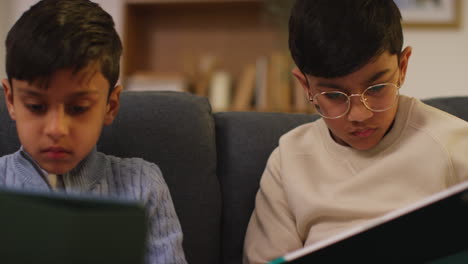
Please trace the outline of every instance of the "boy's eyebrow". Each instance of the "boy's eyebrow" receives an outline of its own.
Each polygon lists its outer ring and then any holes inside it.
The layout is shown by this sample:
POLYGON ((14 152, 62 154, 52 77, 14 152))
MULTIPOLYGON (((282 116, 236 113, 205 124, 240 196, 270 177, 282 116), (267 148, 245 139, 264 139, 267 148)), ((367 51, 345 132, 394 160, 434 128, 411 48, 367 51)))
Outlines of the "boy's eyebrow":
POLYGON ((324 82, 323 81, 319 81, 317 84, 317 86, 325 88, 328 88, 340 90, 344 90, 345 89, 341 86, 336 84, 324 82))
MULTIPOLYGON (((389 69, 385 69, 381 71, 376 73, 369 78, 366 83, 367 84, 373 83, 374 82, 381 78, 381 77, 386 74, 391 70, 389 69)), ((340 90, 345 90, 344 88, 339 85, 331 83, 327 83, 326 81, 320 81, 317 83, 317 87, 318 86, 326 88, 330 88, 340 90)))
POLYGON ((383 75, 387 74, 390 70, 391 69, 387 69, 383 70, 379 72, 378 72, 372 76, 367 80, 367 83, 372 83, 376 81, 382 77, 383 75))
POLYGON ((17 92, 24 94, 26 94, 30 96, 40 97, 45 96, 41 92, 26 88, 22 88, 18 87, 16 88, 17 92))
POLYGON ((71 94, 71 97, 77 97, 84 96, 92 94, 99 94, 99 92, 95 90, 86 90, 82 91, 79 91, 71 94))
MULTIPOLYGON (((17 88, 17 90, 19 93, 26 94, 30 96, 39 97, 41 97, 46 96, 42 93, 31 89, 25 88, 17 88)), ((99 92, 95 90, 85 90, 83 91, 78 91, 74 93, 73 93, 68 97, 79 97, 88 95, 93 94, 98 94, 99 92)))

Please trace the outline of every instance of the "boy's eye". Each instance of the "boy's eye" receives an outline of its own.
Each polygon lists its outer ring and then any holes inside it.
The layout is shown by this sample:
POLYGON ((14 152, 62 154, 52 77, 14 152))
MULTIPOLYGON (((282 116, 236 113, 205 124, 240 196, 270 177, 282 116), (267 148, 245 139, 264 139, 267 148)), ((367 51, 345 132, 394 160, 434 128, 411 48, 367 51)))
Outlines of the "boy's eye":
POLYGON ((345 94, 338 92, 326 92, 321 94, 328 100, 340 102, 345 102, 347 100, 347 96, 345 94))
POLYGON ((377 85, 367 89, 365 93, 365 95, 370 96, 376 96, 380 94, 381 94, 387 90, 387 86, 385 85, 377 85))
POLYGON ((73 106, 68 107, 68 113, 72 115, 77 115, 81 114, 85 112, 90 108, 86 106, 75 105, 73 106))
POLYGON ((34 113, 39 113, 37 114, 45 113, 47 109, 46 105, 44 104, 26 104, 26 108, 30 111, 34 113))

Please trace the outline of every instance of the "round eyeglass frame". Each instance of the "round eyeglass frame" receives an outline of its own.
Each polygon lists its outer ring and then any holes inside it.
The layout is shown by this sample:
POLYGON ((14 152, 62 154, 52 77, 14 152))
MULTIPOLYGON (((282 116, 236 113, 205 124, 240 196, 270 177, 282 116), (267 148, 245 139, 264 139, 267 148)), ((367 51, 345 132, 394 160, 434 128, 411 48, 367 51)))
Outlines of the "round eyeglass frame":
MULTIPOLYGON (((342 114, 338 116, 334 117, 328 117, 324 115, 317 110, 317 113, 324 118, 329 119, 337 119, 347 115, 351 107, 351 97, 358 96, 360 97, 360 100, 367 109, 373 112, 383 112, 388 110, 392 108, 397 102, 397 100, 399 93, 400 86, 393 83, 379 83, 381 84, 377 84, 367 87, 363 92, 359 94, 355 94, 347 95, 346 93, 339 91, 335 91, 335 93, 339 93, 345 95, 347 98, 347 107, 346 111, 342 114), (391 85, 395 87, 396 87, 396 91, 395 98, 394 102, 388 107, 384 109, 375 110, 368 106, 366 102, 366 98, 364 98, 364 94, 370 89, 378 86, 382 86, 383 85, 391 85)), ((311 102, 316 108, 314 101, 316 101, 316 97, 331 92, 322 92, 316 93, 313 97, 309 89, 308 94, 309 94, 308 98, 309 102, 311 102)))

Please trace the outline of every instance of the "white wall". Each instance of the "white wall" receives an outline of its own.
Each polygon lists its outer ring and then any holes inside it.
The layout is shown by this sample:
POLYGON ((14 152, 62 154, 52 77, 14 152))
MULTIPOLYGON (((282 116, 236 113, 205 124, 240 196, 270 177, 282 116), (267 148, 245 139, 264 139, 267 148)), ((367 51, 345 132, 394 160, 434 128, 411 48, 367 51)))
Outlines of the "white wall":
MULTIPOLYGON (((462 26, 458 29, 445 29, 439 30, 417 29, 405 29, 405 44, 413 47, 413 53, 411 58, 405 85, 402 88, 401 93, 421 98, 427 98, 437 96, 468 95, 468 1, 462 1, 463 6, 462 15, 462 26)), ((38 0, 0 0, 0 77, 4 77, 4 40, 7 32, 13 23, 21 14, 21 13, 38 0)), ((95 0, 107 11, 114 17, 119 34, 122 36, 123 28, 123 0, 95 0)))
POLYGON ((2 1, 0 0, 0 78, 4 78, 5 74, 5 47, 4 43, 8 30, 10 26, 9 19, 8 19, 11 8, 10 5, 12 1, 8 0, 9 1, 2 1))
POLYGON ((401 92, 402 93, 420 98, 425 98, 437 96, 468 95, 468 1, 463 0, 462 20, 460 28, 451 30, 444 29, 438 30, 414 29, 405 29, 405 44, 413 47, 413 52, 408 70, 406 82, 401 92))

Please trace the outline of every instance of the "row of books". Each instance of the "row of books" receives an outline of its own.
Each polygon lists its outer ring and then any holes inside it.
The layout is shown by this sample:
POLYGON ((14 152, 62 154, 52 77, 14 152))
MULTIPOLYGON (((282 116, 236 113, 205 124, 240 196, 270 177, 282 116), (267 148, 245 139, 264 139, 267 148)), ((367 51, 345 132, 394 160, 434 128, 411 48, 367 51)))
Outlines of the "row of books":
POLYGON ((147 90, 185 91, 208 97, 215 112, 222 111, 261 111, 284 112, 310 112, 314 109, 308 104, 305 92, 291 73, 294 66, 287 53, 276 52, 266 56, 259 57, 254 61, 245 65, 237 78, 227 71, 217 67, 216 58, 211 56, 202 59, 196 74, 179 73, 175 74, 138 73, 128 77, 125 84, 127 89, 136 91, 147 90))

